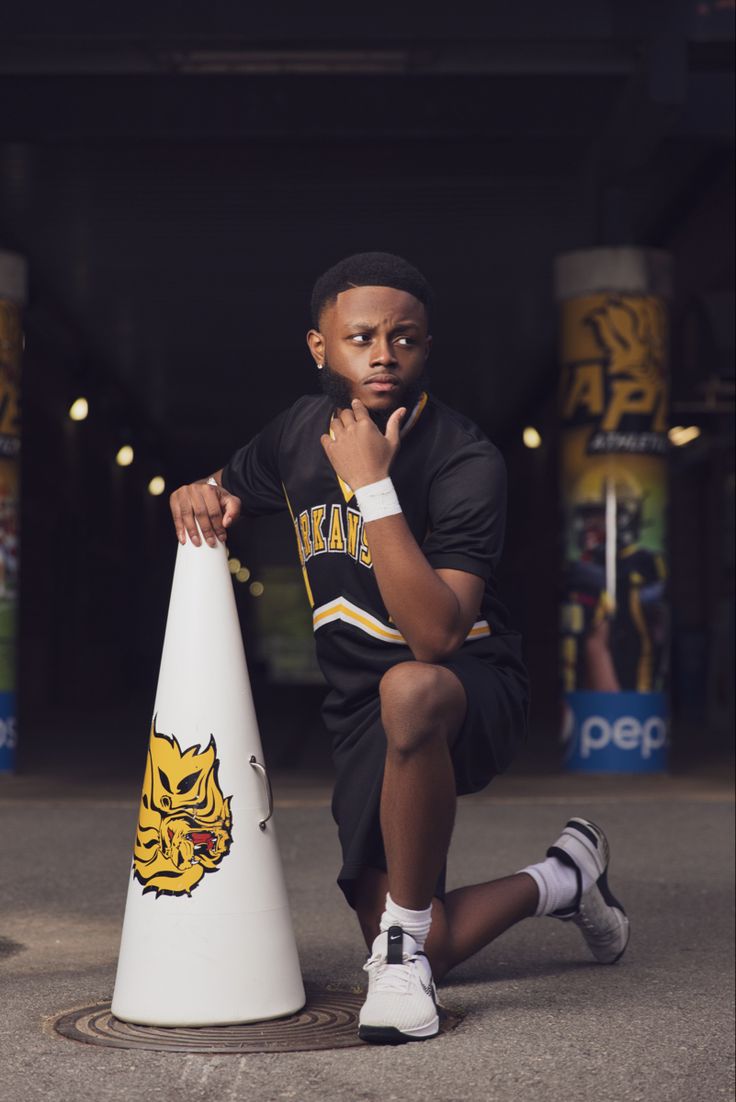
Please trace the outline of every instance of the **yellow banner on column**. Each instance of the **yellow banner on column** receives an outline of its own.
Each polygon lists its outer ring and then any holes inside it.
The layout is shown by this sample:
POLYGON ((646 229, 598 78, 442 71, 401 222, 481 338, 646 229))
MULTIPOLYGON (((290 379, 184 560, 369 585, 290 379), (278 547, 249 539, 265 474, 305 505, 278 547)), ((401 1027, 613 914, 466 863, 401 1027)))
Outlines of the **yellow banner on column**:
POLYGON ((654 595, 663 591, 667 443, 666 310, 661 298, 598 293, 562 303, 562 493, 566 525, 566 603, 563 609, 563 674, 566 691, 584 688, 599 691, 652 691, 662 687, 664 638, 660 612, 654 612, 654 595))
MULTIPOLYGON (((666 561, 668 313, 665 295, 642 293, 640 279, 622 278, 616 250, 590 250, 590 269, 585 272, 585 253, 569 254, 575 260, 557 281, 561 307, 561 492, 564 515, 564 580, 561 613, 561 664, 570 768, 633 770, 660 768, 666 739, 667 610, 665 601, 666 561)), ((620 250, 632 257, 638 250, 620 250)))

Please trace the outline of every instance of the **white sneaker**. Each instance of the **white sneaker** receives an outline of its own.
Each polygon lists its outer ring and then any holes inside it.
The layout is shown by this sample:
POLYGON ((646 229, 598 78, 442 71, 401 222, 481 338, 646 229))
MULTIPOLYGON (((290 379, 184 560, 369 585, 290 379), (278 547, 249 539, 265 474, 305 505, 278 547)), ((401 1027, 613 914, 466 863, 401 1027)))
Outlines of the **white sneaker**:
POLYGON ((572 818, 566 825, 559 839, 547 852, 547 856, 554 856, 576 871, 578 891, 572 907, 551 913, 553 917, 571 921, 578 926, 593 955, 600 963, 613 964, 623 955, 629 941, 630 925, 622 904, 613 896, 608 886, 609 845, 605 834, 596 824, 581 818, 572 818), (581 893, 581 869, 585 869, 587 876, 595 881, 586 893, 581 893))
POLYGON ((359 1037, 368 1042, 382 1044, 396 1044, 427 1039, 435 1036, 439 1029, 435 987, 429 962, 425 954, 417 949, 416 942, 397 925, 375 938, 370 956, 363 969, 368 973, 368 994, 359 1016, 359 1037))

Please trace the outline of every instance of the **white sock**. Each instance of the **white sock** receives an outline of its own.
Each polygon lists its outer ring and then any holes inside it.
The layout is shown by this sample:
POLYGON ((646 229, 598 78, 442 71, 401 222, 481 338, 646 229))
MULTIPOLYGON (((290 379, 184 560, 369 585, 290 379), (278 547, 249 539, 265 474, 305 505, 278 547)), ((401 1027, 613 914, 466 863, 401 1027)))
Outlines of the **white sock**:
MULTIPOLYGON (((577 877, 574 869, 553 856, 539 863, 520 870, 533 878, 539 890, 539 900, 536 915, 547 915, 558 910, 571 907, 575 901, 578 887, 577 877)), ((583 894, 594 882, 581 870, 583 894)))
POLYGON ((431 903, 428 908, 421 910, 411 910, 396 904, 389 893, 387 892, 384 911, 380 923, 380 932, 387 932, 391 926, 398 926, 415 940, 418 949, 423 949, 432 922, 432 912, 431 903))

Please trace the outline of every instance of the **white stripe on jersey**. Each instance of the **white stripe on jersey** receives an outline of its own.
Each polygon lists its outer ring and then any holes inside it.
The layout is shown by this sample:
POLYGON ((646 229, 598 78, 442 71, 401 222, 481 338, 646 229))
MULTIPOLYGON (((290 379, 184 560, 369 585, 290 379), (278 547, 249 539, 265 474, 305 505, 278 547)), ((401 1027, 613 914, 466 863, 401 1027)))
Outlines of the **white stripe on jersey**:
MULTIPOLYGON (((370 613, 349 601, 343 596, 315 609, 313 613, 313 626, 315 632, 326 624, 337 621, 342 621, 363 631, 374 638, 387 642, 401 645, 407 642, 397 629, 385 624, 370 613)), ((478 620, 472 626, 464 642, 492 634, 487 620, 478 620)))

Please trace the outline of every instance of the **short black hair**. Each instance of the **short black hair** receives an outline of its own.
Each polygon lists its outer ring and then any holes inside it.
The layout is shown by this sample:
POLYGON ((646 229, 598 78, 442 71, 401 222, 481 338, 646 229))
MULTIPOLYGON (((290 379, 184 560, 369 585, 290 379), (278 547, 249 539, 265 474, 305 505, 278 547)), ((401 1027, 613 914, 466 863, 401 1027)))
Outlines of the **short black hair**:
POLYGON ((340 293, 354 287, 367 286, 377 286, 390 287, 410 293, 422 303, 429 319, 432 306, 432 291, 426 279, 416 268, 403 258, 386 252, 365 252, 351 255, 341 260, 319 277, 314 286, 311 298, 312 324, 318 329, 321 314, 326 306, 334 303, 340 293))

